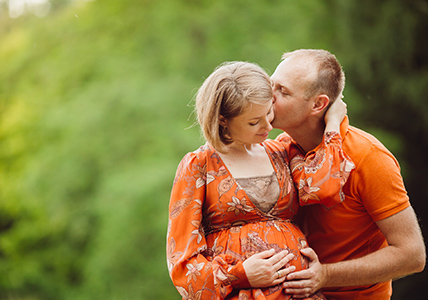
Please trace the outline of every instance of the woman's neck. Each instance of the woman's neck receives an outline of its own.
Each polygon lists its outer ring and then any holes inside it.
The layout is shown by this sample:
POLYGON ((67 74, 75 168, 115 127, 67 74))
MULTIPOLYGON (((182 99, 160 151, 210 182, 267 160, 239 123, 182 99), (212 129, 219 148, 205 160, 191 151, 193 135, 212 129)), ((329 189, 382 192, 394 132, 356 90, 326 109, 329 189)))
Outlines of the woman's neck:
POLYGON ((273 167, 267 154, 264 147, 259 144, 248 144, 244 146, 242 143, 239 147, 232 147, 237 145, 232 144, 228 152, 224 153, 219 153, 221 158, 228 169, 234 178, 238 178, 270 175, 273 171, 273 167))
POLYGON ((257 149, 261 146, 258 144, 251 144, 239 143, 235 142, 231 144, 230 143, 227 154, 244 155, 251 155, 252 152, 257 151, 257 149))

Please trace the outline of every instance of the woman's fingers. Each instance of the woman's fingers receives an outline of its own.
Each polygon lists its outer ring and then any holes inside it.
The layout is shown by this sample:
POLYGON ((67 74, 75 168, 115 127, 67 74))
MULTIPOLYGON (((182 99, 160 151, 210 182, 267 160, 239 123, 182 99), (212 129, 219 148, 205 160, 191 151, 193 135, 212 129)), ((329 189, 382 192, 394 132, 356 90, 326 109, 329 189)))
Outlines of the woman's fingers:
POLYGON ((258 258, 263 259, 272 258, 274 253, 275 253, 275 251, 272 247, 271 249, 263 251, 253 255, 254 256, 258 258))
POLYGON ((287 275, 296 270, 296 267, 294 266, 288 266, 288 267, 278 270, 275 275, 276 277, 274 281, 273 280, 273 285, 276 285, 281 283, 285 281, 287 277, 287 275))
POLYGON ((281 262, 288 253, 288 251, 287 250, 283 250, 273 255, 268 259, 269 263, 271 263, 273 266, 281 262))
POLYGON ((274 274, 274 279, 273 283, 274 285, 282 283, 286 279, 287 275, 296 270, 296 267, 289 264, 294 258, 294 255, 286 250, 284 250, 271 257, 270 260, 274 263, 273 265, 273 269, 277 271, 274 274))
POLYGON ((288 265, 290 261, 291 261, 294 259, 294 255, 286 250, 285 250, 271 257, 273 258, 271 258, 273 265, 274 269, 277 270, 282 269, 283 267, 288 265))
POLYGON ((283 277, 286 278, 287 276, 287 275, 296 270, 296 267, 292 265, 277 271, 278 279, 283 277))

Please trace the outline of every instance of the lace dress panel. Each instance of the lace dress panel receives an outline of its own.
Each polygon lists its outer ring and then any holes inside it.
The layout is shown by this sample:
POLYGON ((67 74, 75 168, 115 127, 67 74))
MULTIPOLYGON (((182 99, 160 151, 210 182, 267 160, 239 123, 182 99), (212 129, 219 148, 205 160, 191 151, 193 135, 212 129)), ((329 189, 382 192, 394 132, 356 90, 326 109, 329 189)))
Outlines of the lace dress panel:
POLYGON ((267 213, 273 208, 277 201, 280 193, 280 189, 278 181, 275 172, 270 175, 262 176, 258 177, 240 178, 236 178, 236 181, 249 197, 251 202, 262 212, 267 213))

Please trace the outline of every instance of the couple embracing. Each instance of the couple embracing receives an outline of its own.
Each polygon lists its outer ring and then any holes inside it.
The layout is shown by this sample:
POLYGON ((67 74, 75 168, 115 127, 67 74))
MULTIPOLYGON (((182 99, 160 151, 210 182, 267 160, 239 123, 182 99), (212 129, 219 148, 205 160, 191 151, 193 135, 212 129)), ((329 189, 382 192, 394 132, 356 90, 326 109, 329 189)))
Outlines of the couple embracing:
POLYGON ((398 163, 392 154, 373 136, 350 125, 346 113, 346 104, 342 101, 345 77, 341 66, 334 55, 324 50, 301 49, 284 54, 280 63, 271 77, 258 65, 246 62, 232 62, 221 64, 204 82, 196 95, 196 111, 201 130, 207 142, 195 151, 186 154, 178 166, 171 193, 167 242, 167 259, 169 272, 173 283, 183 299, 363 299, 389 300, 392 294, 391 280, 423 270, 425 265, 425 247, 419 226, 405 190, 398 163), (266 139, 273 127, 285 131, 274 140, 266 139))

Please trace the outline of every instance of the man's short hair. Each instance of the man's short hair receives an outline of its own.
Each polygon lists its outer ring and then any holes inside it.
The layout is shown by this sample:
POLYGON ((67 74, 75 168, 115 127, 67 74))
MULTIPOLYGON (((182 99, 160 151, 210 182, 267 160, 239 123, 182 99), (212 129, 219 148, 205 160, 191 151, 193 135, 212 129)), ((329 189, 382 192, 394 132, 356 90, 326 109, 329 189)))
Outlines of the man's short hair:
POLYGON ((310 49, 301 49, 290 52, 287 52, 282 55, 283 60, 290 58, 304 60, 309 64, 313 64, 317 69, 317 75, 315 80, 307 83, 306 88, 305 97, 308 99, 316 95, 325 94, 330 97, 330 104, 340 97, 343 91, 345 84, 345 75, 341 65, 335 56, 326 50, 310 49))

